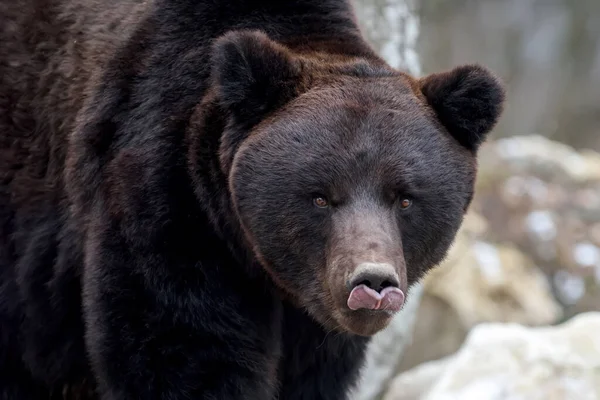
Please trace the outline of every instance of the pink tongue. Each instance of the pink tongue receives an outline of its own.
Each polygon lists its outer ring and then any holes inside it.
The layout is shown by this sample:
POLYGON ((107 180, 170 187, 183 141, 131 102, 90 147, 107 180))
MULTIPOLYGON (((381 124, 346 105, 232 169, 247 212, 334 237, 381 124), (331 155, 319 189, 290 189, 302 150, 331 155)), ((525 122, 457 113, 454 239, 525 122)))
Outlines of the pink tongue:
POLYGON ((404 293, 399 288, 393 287, 388 287, 384 289, 380 293, 364 285, 359 285, 352 290, 349 296, 347 303, 348 307, 353 310, 365 309, 374 310, 385 310, 393 312, 399 311, 402 307, 404 303, 405 297, 404 293))

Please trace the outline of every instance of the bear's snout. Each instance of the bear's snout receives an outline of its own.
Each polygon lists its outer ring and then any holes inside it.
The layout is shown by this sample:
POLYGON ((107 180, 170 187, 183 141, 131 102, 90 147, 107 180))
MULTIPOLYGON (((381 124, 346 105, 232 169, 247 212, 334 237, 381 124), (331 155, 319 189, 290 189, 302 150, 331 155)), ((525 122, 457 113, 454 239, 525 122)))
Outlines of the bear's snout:
POLYGON ((358 265, 357 267, 348 280, 348 289, 351 290, 360 284, 364 284, 375 291, 379 292, 383 289, 391 286, 394 287, 399 287, 399 277, 394 267, 388 263, 374 263, 366 262, 358 265))
POLYGON ((352 310, 357 310, 362 309, 395 312, 399 311, 403 306, 405 298, 405 294, 400 288, 400 279, 395 269, 391 264, 385 263, 361 263, 351 276, 347 283, 347 287, 350 292, 347 302, 348 307, 352 310))

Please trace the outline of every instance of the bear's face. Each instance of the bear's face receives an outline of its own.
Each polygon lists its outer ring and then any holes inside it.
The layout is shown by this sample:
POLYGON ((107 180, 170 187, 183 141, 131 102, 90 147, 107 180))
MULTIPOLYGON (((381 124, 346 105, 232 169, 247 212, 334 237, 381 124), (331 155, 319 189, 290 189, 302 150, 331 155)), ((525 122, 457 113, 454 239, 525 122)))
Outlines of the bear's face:
POLYGON ((240 33, 223 40, 217 50, 220 73, 216 74, 224 107, 229 109, 231 121, 222 139, 222 163, 228 174, 231 200, 245 236, 256 257, 278 286, 326 327, 370 336, 387 325, 392 315, 402 307, 408 288, 442 260, 453 240, 472 197, 476 165, 477 146, 496 121, 501 109, 503 92, 493 76, 479 67, 466 67, 418 81, 404 74, 384 73, 369 78, 346 72, 322 74, 316 65, 307 85, 307 63, 293 57, 260 33, 240 33), (248 89, 248 82, 261 84, 248 89), (254 72, 252 62, 260 63, 254 72))

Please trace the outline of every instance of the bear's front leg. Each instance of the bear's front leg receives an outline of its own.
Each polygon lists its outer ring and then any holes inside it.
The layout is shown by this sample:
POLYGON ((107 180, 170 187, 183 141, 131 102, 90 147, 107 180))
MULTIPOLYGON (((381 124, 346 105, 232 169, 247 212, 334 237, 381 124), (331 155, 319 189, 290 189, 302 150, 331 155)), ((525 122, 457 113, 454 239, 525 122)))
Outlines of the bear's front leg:
POLYGON ((202 399, 211 400, 265 400, 273 398, 279 349, 281 305, 259 279, 255 281, 243 274, 220 244, 207 237, 192 236, 199 241, 195 246, 182 234, 161 238, 148 245, 128 242, 120 231, 98 218, 88 234, 84 280, 84 311, 86 322, 86 344, 102 400, 202 399))

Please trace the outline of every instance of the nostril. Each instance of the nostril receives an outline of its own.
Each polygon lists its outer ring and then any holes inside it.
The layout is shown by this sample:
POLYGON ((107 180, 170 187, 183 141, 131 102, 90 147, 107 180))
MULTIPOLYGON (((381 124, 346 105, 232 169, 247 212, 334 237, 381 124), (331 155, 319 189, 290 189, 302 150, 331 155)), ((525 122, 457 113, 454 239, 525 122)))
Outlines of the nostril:
POLYGON ((385 289, 387 287, 396 287, 397 285, 393 283, 388 280, 386 280, 381 283, 381 290, 385 289))
POLYGON ((379 282, 375 287, 371 286, 370 287, 378 292, 380 292, 384 289, 388 287, 398 287, 398 285, 387 279, 384 280, 379 282))
POLYGON ((399 285, 397 280, 395 277, 388 274, 376 274, 363 273, 358 275, 350 281, 349 288, 350 290, 355 287, 362 285, 364 285, 378 292, 380 292, 384 289, 388 287, 398 287, 399 285))
POLYGON ((360 282, 355 285, 352 286, 358 286, 362 284, 370 288, 374 289, 370 281, 368 280, 364 280, 360 282))
POLYGON ((354 286, 362 285, 361 284, 366 286, 379 292, 387 287, 394 286, 398 286, 388 280, 384 280, 384 281, 378 284, 372 284, 371 280, 365 279, 354 286))

